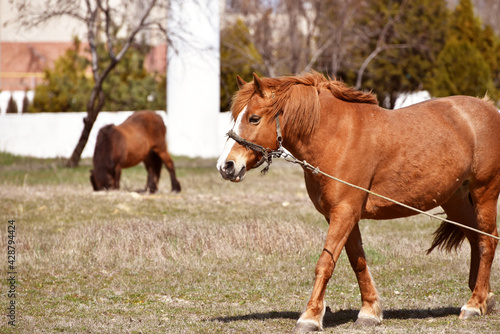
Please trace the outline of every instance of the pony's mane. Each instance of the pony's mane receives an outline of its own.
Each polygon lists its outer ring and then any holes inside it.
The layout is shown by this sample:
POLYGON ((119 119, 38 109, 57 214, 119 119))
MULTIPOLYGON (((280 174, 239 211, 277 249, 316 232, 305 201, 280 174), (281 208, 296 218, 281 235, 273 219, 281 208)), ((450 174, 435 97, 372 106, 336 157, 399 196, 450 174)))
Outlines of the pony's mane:
MULTIPOLYGON (((260 79, 269 99, 269 113, 276 115, 283 111, 283 126, 285 129, 288 125, 296 130, 300 136, 304 135, 306 136, 311 134, 319 121, 320 109, 319 98, 318 93, 320 89, 328 89, 334 97, 343 101, 353 103, 379 104, 375 94, 360 91, 348 86, 344 83, 335 79, 328 78, 317 72, 310 72, 303 75, 274 78, 266 78, 264 77, 260 79)), ((258 94, 253 84, 246 84, 234 95, 231 108, 233 117, 235 120, 256 93, 258 94)))

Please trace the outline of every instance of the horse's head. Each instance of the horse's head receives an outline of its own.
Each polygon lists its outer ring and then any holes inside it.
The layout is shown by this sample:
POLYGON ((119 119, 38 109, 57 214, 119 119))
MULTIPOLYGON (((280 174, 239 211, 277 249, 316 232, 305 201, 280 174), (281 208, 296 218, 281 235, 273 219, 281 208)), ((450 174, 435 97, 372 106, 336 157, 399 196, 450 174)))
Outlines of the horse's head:
POLYGON ((103 169, 97 171, 94 169, 90 171, 90 180, 93 187, 94 191, 98 191, 112 189, 114 188, 114 184, 115 182, 113 176, 108 172, 103 169))
POLYGON ((115 165, 112 159, 113 149, 116 145, 113 145, 113 133, 117 133, 113 124, 109 124, 100 129, 97 136, 93 159, 93 163, 94 169, 90 170, 90 180, 94 190, 96 191, 112 189, 116 189, 115 173, 114 169, 115 165))
MULTIPOLYGON (((278 147, 275 120, 277 114, 273 114, 272 109, 274 94, 255 73, 253 83, 247 83, 238 76, 237 79, 240 90, 236 95, 232 107, 233 117, 235 120, 233 131, 239 136, 248 141, 266 148, 275 150, 278 147)), ((242 181, 245 177, 246 171, 256 166, 262 157, 262 153, 249 149, 233 140, 232 138, 228 138, 223 151, 217 163, 217 167, 224 179, 230 180, 236 182, 242 181)))

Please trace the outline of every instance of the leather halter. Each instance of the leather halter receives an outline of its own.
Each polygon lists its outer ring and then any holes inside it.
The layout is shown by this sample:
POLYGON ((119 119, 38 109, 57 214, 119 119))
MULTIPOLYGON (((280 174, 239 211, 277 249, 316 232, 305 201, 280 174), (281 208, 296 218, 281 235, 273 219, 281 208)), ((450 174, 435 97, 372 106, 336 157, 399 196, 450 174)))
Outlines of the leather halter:
POLYGON ((257 168, 261 166, 265 162, 267 162, 267 166, 260 172, 264 174, 267 173, 272 162, 272 158, 277 158, 281 157, 284 152, 282 145, 282 136, 279 118, 279 114, 275 116, 276 122, 276 128, 278 148, 276 150, 272 150, 268 148, 265 148, 262 146, 249 141, 241 137, 232 130, 227 133, 227 136, 233 139, 239 144, 256 152, 262 154, 262 159, 252 168, 257 168))

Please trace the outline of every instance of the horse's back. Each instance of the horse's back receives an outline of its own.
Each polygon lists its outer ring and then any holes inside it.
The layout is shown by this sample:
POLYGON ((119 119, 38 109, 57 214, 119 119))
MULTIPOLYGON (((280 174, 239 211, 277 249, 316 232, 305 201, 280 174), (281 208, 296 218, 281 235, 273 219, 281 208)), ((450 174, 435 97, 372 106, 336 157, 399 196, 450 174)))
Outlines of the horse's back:
POLYGON ((394 135, 404 138, 416 146, 422 146, 431 152, 438 143, 454 147, 461 145, 464 150, 473 150, 475 156, 486 149, 500 157, 500 113, 489 100, 465 96, 451 96, 453 97, 438 98, 393 111, 389 111, 392 115, 388 124, 392 127, 389 132, 394 135), (416 138, 409 138, 412 134, 416 138))
POLYGON ((165 135, 166 131, 165 125, 161 116, 152 111, 138 111, 133 114, 122 123, 119 127, 123 130, 136 133, 142 136, 146 136, 151 135, 151 137, 155 137, 157 135, 165 135))
POLYGON ((427 108, 439 115, 442 120, 443 127, 442 131, 453 138, 454 143, 462 142, 462 145, 466 146, 472 150, 472 161, 476 177, 481 177, 481 173, 487 173, 492 174, 496 172, 500 172, 500 130, 500 113, 490 100, 486 98, 482 99, 466 96, 453 96, 435 100, 436 107, 427 108))
MULTIPOLYGON (((380 120, 371 123, 374 130, 377 126, 382 129, 376 137, 376 148, 372 155, 375 168, 373 177, 372 190, 389 196, 401 201, 411 202, 420 209, 428 210, 447 201, 464 182, 488 183, 493 181, 500 172, 500 113, 490 102, 472 97, 457 96, 435 99, 397 110, 381 110, 380 120)), ((401 208, 394 208, 384 201, 370 196, 367 203, 366 216, 393 217, 392 210, 396 210, 393 216, 406 215, 401 208), (391 207, 389 213, 376 212, 388 205, 391 207)))
POLYGON ((152 149, 162 150, 166 150, 165 138, 166 132, 166 128, 161 116, 152 111, 139 111, 131 115, 124 123, 120 124, 117 128, 122 134, 126 143, 126 148, 125 155, 122 160, 123 167, 128 167, 136 165, 145 159, 152 149))

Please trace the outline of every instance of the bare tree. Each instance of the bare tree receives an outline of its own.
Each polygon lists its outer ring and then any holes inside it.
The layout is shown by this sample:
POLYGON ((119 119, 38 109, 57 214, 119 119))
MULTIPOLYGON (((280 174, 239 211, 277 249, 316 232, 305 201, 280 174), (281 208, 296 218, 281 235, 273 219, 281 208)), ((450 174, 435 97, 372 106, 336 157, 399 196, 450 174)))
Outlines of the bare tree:
MULTIPOLYGON (((388 19, 384 26, 381 27, 379 31, 375 30, 375 35, 378 34, 375 48, 370 53, 364 60, 358 70, 357 74, 357 78, 355 88, 360 90, 364 73, 369 63, 374 59, 382 52, 386 50, 393 49, 397 49, 408 48, 412 47, 412 44, 407 43, 391 44, 387 42, 388 37, 388 33, 394 25, 400 18, 404 11, 406 6, 407 0, 403 0, 396 14, 388 19)), ((366 34, 370 39, 374 37, 374 32, 370 30, 370 32, 366 34)), ((368 30, 370 27, 364 27, 368 30)))
POLYGON ((309 33, 306 38, 309 43, 309 53, 305 70, 307 71, 316 66, 319 60, 323 59, 322 64, 330 64, 325 68, 332 74, 336 76, 343 64, 345 59, 357 45, 359 38, 356 34, 355 23, 356 15, 359 15, 360 8, 365 0, 311 0, 309 14, 309 33))
POLYGON ((289 67, 291 73, 295 73, 300 72, 303 63, 304 49, 304 42, 303 33, 301 30, 301 19, 304 12, 304 5, 303 0, 283 0, 284 4, 284 13, 286 16, 288 22, 287 33, 289 67))
POLYGON ((102 88, 103 83, 109 74, 121 60, 132 44, 139 33, 146 31, 150 32, 154 31, 165 34, 167 21, 166 16, 152 14, 153 10, 160 13, 168 13, 169 0, 139 0, 121 1, 99 0, 44 0, 34 3, 29 0, 17 0, 14 4, 18 13, 17 23, 24 28, 32 29, 62 17, 70 17, 79 21, 85 25, 91 55, 92 73, 94 80, 94 85, 91 91, 87 105, 87 115, 84 119, 84 127, 78 142, 71 156, 67 162, 67 166, 72 167, 78 166, 82 153, 96 119, 104 104, 105 98, 102 88), (99 59, 97 52, 98 43, 105 43, 107 51, 107 60, 99 59))
MULTIPOLYGON (((325 57, 330 57, 332 71, 335 76, 344 59, 356 45, 354 22, 360 7, 365 0, 279 0, 275 1, 257 0, 232 0, 230 4, 231 14, 239 13, 251 32, 249 38, 256 47, 262 57, 263 68, 262 73, 271 76, 300 73, 316 67, 319 60, 324 64, 325 57)), ((230 14, 226 19, 232 19, 230 14)))

